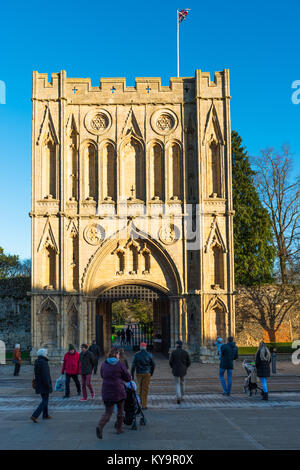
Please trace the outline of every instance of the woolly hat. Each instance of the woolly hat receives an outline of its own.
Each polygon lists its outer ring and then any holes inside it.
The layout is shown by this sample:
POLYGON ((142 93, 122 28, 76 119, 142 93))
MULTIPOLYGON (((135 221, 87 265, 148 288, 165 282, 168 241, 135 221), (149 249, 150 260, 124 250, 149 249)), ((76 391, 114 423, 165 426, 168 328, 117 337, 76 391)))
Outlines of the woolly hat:
POLYGON ((176 343, 179 347, 182 347, 183 343, 181 340, 177 340, 176 343))
POLYGON ((219 343, 223 342, 223 340, 220 336, 219 338, 218 336, 217 341, 219 343))
POLYGON ((46 349, 39 349, 37 352, 37 356, 43 356, 47 358, 48 358, 48 350, 46 349))
POLYGON ((75 348, 73 344, 69 344, 69 348, 68 349, 69 351, 74 350, 75 350, 75 348))
POLYGON ((145 342, 141 342, 140 345, 140 349, 146 349, 147 348, 147 344, 145 342))

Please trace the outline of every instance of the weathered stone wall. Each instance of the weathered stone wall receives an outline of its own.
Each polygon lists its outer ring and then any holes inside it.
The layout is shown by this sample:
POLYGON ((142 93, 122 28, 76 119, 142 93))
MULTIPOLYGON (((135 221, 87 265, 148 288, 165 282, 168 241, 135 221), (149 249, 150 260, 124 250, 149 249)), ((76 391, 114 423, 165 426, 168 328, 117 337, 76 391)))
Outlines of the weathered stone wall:
MULTIPOLYGON (((257 346, 260 341, 270 342, 270 336, 262 324, 264 322, 260 322, 253 317, 257 312, 245 294, 246 288, 238 288, 236 296, 236 341, 239 346, 257 346)), ((288 342, 300 339, 300 311, 299 306, 295 304, 289 311, 285 317, 282 323, 274 335, 274 341, 279 342, 288 342)), ((284 303, 286 299, 281 298, 281 302, 284 303)))
POLYGON ((17 278, 4 280, 0 280, 0 339, 5 342, 7 350, 12 349, 16 343, 20 344, 23 351, 31 348, 31 310, 30 297, 26 296, 30 289, 30 278, 17 278))

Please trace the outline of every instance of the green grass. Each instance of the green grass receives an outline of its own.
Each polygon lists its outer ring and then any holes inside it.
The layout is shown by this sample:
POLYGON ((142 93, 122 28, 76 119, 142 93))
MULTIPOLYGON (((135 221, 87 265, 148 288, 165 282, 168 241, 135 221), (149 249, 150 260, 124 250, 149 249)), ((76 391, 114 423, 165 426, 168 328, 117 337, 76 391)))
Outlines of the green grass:
MULTIPOLYGON (((291 353, 295 351, 291 348, 292 342, 282 343, 278 342, 280 343, 266 343, 268 347, 270 350, 276 347, 277 353, 291 353)), ((241 346, 237 349, 239 349, 239 355, 242 355, 255 354, 258 348, 259 347, 247 347, 241 346)))

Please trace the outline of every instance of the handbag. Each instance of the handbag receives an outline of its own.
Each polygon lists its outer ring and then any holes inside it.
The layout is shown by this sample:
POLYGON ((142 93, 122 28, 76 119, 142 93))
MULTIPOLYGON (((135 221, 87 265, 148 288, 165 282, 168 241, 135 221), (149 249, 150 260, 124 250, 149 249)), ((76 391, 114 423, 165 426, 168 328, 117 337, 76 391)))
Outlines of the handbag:
POLYGON ((57 380, 55 386, 54 391, 59 391, 63 392, 65 389, 65 382, 66 380, 64 374, 62 374, 57 380))

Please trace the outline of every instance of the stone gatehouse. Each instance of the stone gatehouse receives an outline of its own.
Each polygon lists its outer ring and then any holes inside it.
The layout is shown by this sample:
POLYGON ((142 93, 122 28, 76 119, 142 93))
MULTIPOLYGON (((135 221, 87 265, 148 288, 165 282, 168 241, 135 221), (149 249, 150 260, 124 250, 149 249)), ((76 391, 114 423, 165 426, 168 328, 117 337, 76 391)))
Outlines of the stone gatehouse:
POLYGON ((89 78, 67 78, 65 71, 53 74, 49 83, 47 74, 33 72, 32 188, 32 269, 31 308, 33 356, 37 348, 47 345, 52 357, 61 357, 69 342, 78 345, 96 338, 106 352, 111 344, 111 303, 118 298, 118 292, 135 292, 136 297, 153 296, 155 334, 162 334, 164 350, 174 347, 175 341, 180 337, 195 359, 207 354, 206 347, 220 335, 234 334, 235 326, 234 301, 233 228, 229 71, 216 72, 212 82, 209 73, 197 70, 194 77, 171 78, 169 86, 162 86, 159 78, 136 78, 134 86, 126 86, 125 78, 102 78, 99 86, 92 86, 89 78))

